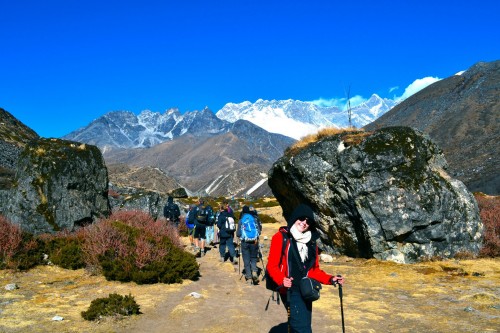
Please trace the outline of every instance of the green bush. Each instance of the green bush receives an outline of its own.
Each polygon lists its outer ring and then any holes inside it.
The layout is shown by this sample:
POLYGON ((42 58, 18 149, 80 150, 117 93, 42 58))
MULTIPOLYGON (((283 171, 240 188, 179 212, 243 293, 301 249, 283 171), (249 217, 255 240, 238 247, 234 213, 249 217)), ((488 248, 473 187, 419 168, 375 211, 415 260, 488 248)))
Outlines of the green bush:
POLYGON ((49 255, 49 259, 53 264, 61 267, 67 269, 72 269, 74 270, 86 267, 84 262, 83 253, 80 240, 74 237, 68 236, 62 236, 56 238, 50 239, 45 245, 45 252, 49 255))
MULTIPOLYGON (((182 283, 183 279, 197 280, 200 276, 199 271, 199 267, 193 255, 182 250, 170 244, 166 244, 165 247, 169 247, 168 255, 151 262, 140 268, 134 264, 135 256, 118 257, 114 251, 109 250, 99 258, 103 273, 106 279, 112 281, 130 282, 131 281, 141 284, 166 283, 182 283)), ((164 243, 171 243, 167 238, 164 243)))
POLYGON ((82 311, 81 314, 84 319, 89 321, 93 321, 105 316, 117 316, 115 315, 127 316, 140 314, 140 306, 136 302, 133 296, 132 297, 130 293, 128 296, 124 296, 114 293, 109 295, 109 297, 105 298, 98 298, 92 301, 87 311, 82 311))
POLYGON ((252 203, 255 208, 262 208, 271 207, 275 207, 280 205, 278 201, 276 200, 265 200, 263 198, 259 199, 258 199, 252 203))
POLYGON ((276 223, 279 221, 274 218, 274 217, 264 214, 262 214, 262 213, 258 215, 259 219, 260 219, 261 223, 276 223))

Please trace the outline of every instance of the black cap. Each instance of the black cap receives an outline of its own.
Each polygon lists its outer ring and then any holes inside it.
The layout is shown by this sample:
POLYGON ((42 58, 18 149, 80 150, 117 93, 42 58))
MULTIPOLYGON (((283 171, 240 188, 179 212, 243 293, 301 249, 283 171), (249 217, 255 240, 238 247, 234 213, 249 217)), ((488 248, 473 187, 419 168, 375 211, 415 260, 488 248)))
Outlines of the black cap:
POLYGON ((304 204, 300 204, 300 205, 296 207, 290 216, 288 220, 288 227, 292 227, 296 220, 302 217, 307 217, 308 219, 308 223, 310 227, 314 227, 315 225, 314 214, 312 210, 308 205, 304 204))

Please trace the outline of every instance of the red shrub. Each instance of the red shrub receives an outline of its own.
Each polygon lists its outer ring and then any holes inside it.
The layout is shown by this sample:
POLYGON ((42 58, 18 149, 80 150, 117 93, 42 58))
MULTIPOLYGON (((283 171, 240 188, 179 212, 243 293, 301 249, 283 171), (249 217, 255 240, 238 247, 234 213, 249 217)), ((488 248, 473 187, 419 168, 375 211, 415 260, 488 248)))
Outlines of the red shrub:
POLYGON ((168 238, 177 247, 182 248, 182 245, 177 228, 169 223, 163 218, 156 221, 149 215, 142 211, 131 211, 121 210, 113 213, 109 218, 101 220, 96 223, 85 228, 85 241, 83 245, 86 263, 89 270, 96 272, 100 270, 99 257, 109 251, 113 251, 115 258, 133 258, 133 261, 139 269, 168 255, 168 251, 169 246, 165 245, 165 238, 168 238))
POLYGON ((477 194, 475 195, 480 211, 480 216, 484 226, 484 240, 483 247, 480 252, 480 256, 492 257, 496 257, 500 256, 500 197, 486 196, 482 194, 477 194))
POLYGON ((11 223, 4 217, 0 215, 0 267, 2 266, 2 262, 8 265, 12 258, 16 253, 22 246, 22 232, 19 226, 11 223))
POLYGON ((84 259, 89 270, 95 273, 100 271, 99 256, 104 254, 106 251, 111 250, 115 251, 118 255, 125 256, 127 253, 127 236, 115 228, 114 228, 110 219, 105 219, 84 228, 84 234, 85 240, 83 244, 84 259))

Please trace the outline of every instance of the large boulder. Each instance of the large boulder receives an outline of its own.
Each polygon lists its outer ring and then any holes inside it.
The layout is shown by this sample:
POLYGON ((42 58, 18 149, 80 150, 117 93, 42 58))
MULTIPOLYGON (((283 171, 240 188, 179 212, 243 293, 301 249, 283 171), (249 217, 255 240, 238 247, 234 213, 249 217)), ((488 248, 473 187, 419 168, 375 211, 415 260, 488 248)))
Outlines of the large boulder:
POLYGON ((149 214, 153 219, 157 219, 163 217, 163 207, 167 204, 168 195, 153 191, 139 188, 119 186, 110 184, 110 194, 109 198, 112 211, 123 210, 136 210, 143 211, 149 214))
POLYGON ((451 257, 460 252, 477 254, 481 246, 483 225, 480 220, 477 204, 473 196, 460 181, 450 178, 445 171, 447 164, 441 151, 428 137, 417 131, 407 127, 393 127, 379 130, 373 133, 347 132, 323 138, 297 151, 289 150, 273 166, 269 172, 269 184, 282 207, 286 218, 298 203, 308 203, 318 216, 322 247, 328 252, 339 253, 355 257, 374 258, 407 263, 433 257, 451 257))
POLYGON ((58 139, 38 139, 27 143, 15 162, 15 174, 12 185, 2 191, 0 206, 0 213, 6 217, 12 222, 19 225, 25 230, 37 234, 48 232, 54 232, 65 229, 72 230, 76 227, 90 223, 97 217, 108 215, 110 211, 108 199, 108 181, 107 170, 101 153, 96 146, 58 139))

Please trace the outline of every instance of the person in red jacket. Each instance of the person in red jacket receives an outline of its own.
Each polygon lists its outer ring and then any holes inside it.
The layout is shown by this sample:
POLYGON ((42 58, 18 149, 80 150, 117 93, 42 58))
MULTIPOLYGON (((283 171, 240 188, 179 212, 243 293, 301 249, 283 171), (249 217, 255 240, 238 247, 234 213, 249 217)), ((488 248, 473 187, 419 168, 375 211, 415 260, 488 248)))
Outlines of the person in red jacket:
POLYGON ((320 269, 318 249, 316 242, 319 236, 315 227, 314 213, 310 207, 304 204, 300 204, 294 210, 290 216, 287 227, 283 227, 272 237, 267 266, 268 274, 280 288, 280 296, 289 313, 289 324, 290 332, 298 332, 303 333, 312 332, 312 302, 303 299, 300 292, 299 281, 306 276, 314 279, 323 284, 344 284, 344 277, 331 275, 320 269))

